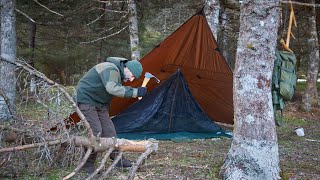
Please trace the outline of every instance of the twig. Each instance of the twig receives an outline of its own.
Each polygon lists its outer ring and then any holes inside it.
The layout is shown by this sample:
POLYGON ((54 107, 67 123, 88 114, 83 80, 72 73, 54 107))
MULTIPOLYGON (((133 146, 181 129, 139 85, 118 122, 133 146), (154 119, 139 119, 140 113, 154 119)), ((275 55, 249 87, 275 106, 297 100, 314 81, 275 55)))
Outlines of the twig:
POLYGON ((115 3, 119 3, 126 2, 128 1, 105 1, 99 0, 95 0, 96 2, 105 3, 112 3, 110 2, 115 3))
POLYGON ((308 139, 304 139, 307 141, 314 142, 320 142, 319 140, 308 139))
POLYGON ((111 10, 100 8, 96 8, 99 10, 101 10, 115 13, 120 13, 118 14, 125 13, 129 13, 127 11, 123 11, 111 10))
POLYGON ((11 152, 8 156, 9 157, 4 158, 0 164, 0 169, 6 162, 10 161, 10 159, 12 154, 11 152))
POLYGON ((99 180, 103 180, 106 179, 107 176, 114 166, 118 163, 121 158, 123 154, 123 151, 119 151, 119 152, 116 158, 113 162, 104 173, 103 173, 99 179, 99 180))
POLYGON ((83 166, 91 154, 93 150, 92 148, 88 148, 86 153, 82 160, 79 164, 75 170, 68 175, 63 178, 63 180, 65 180, 69 179, 75 175, 83 166))
POLYGON ((63 15, 52 10, 40 3, 36 0, 33 1, 35 2, 42 7, 51 12, 58 15, 63 17, 63 15))
POLYGON ((95 175, 97 175, 105 165, 106 162, 110 155, 114 149, 112 146, 108 151, 107 154, 106 152, 101 162, 100 163, 99 167, 94 171, 95 172, 91 174, 87 179, 88 180, 92 179, 95 175))
POLYGON ((94 23, 95 22, 100 19, 105 15, 106 11, 102 13, 99 17, 92 21, 86 24, 87 26, 94 23))
POLYGON ((16 8, 15 10, 19 13, 23 15, 28 18, 31 22, 36 23, 33 19, 26 14, 16 8))
POLYGON ((32 148, 35 148, 46 145, 50 146, 60 144, 62 143, 62 140, 53 140, 55 141, 50 141, 46 142, 38 143, 31 144, 19 146, 8 148, 4 148, 0 149, 0 153, 8 152, 12 152, 17 151, 24 150, 32 148))
POLYGON ((114 33, 107 36, 96 39, 91 41, 81 42, 79 43, 82 44, 86 44, 95 42, 100 40, 105 39, 120 33, 121 32, 127 28, 129 26, 126 26, 124 27, 120 30, 114 33))
POLYGON ((141 155, 136 162, 137 163, 134 163, 131 170, 129 175, 127 179, 129 180, 133 180, 135 175, 135 173, 138 169, 138 168, 142 163, 150 154, 155 152, 156 150, 157 152, 158 147, 153 145, 156 145, 154 144, 152 145, 143 153, 141 155))

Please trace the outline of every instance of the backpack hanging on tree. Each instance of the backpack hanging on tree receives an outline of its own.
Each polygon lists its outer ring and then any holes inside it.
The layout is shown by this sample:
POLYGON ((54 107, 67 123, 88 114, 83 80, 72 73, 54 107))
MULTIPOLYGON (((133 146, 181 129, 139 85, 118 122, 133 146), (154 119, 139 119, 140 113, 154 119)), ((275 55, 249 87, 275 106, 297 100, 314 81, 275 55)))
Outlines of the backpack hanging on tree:
POLYGON ((274 114, 277 126, 278 125, 279 126, 283 124, 282 115, 283 117, 283 110, 285 105, 285 101, 291 100, 294 94, 296 83, 297 78, 295 68, 296 63, 296 59, 295 55, 291 52, 285 51, 279 51, 277 52, 276 53, 276 59, 274 65, 273 73, 272 78, 272 95, 274 114), (277 111, 280 111, 280 115, 278 115, 277 111))

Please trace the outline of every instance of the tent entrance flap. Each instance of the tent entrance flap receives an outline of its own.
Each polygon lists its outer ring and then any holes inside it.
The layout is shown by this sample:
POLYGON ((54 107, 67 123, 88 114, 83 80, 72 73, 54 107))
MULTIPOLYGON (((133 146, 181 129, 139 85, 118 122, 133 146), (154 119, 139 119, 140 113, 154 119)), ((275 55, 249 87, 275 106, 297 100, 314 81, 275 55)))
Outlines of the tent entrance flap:
POLYGON ((220 136, 227 136, 222 128, 212 121, 202 109, 193 96, 180 70, 177 70, 170 78, 154 89, 141 100, 136 102, 133 104, 120 114, 116 116, 112 119, 116 128, 117 133, 119 137, 130 139, 146 139, 150 138, 161 139, 167 139, 184 138, 188 139, 201 138, 210 138, 220 136))

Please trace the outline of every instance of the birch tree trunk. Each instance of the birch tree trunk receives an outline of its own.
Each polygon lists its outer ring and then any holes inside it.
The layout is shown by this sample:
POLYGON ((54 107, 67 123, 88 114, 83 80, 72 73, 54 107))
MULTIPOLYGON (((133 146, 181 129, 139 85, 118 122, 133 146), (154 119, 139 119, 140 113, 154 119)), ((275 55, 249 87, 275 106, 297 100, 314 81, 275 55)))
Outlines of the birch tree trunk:
POLYGON ((275 56, 277 38, 277 34, 279 23, 279 0, 271 0, 267 3, 263 0, 252 1, 250 0, 244 0, 240 6, 240 30, 234 75, 234 118, 234 135, 232 144, 220 173, 224 179, 259 179, 264 180, 279 179, 279 156, 276 130, 273 113, 271 90, 272 78, 272 72, 275 56))
POLYGON ((128 2, 129 20, 130 38, 131 55, 131 59, 138 60, 140 60, 140 51, 139 44, 138 27, 137 18, 136 5, 134 0, 129 0, 128 2))
MULTIPOLYGON (((310 51, 309 57, 309 61, 307 75, 306 87, 305 92, 302 99, 302 109, 308 112, 311 111, 312 104, 313 104, 317 103, 318 99, 317 90, 317 85, 316 87, 317 82, 319 65, 320 58, 319 57, 319 49, 317 33, 316 22, 316 13, 315 8, 313 5, 311 13, 311 17, 309 17, 310 33, 311 34, 310 38, 308 42, 310 51)), ((312 0, 312 4, 316 3, 314 2, 316 1, 312 0)))
MULTIPOLYGON (((1 7, 1 35, 0 33, 1 48, 0 53, 2 58, 6 59, 12 62, 16 61, 16 45, 15 14, 15 0, 1 0, 0 9, 1 7)), ((10 119, 14 113, 14 102, 16 89, 15 86, 15 66, 7 63, 3 61, 0 61, 0 120, 10 119)))
POLYGON ((219 29, 219 20, 220 4, 220 0, 207 0, 207 3, 205 7, 205 12, 206 18, 208 22, 209 26, 211 29, 211 31, 216 41, 219 29))

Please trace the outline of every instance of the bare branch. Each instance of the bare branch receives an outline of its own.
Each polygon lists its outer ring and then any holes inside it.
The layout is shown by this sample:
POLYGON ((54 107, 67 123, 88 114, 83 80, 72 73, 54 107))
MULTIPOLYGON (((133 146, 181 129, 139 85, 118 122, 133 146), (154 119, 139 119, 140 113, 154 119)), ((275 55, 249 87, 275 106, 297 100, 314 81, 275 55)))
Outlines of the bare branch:
POLYGON ((15 10, 19 13, 23 15, 28 18, 31 22, 36 23, 33 19, 26 14, 16 8, 15 10))
POLYGON ((108 168, 101 176, 99 179, 100 180, 106 179, 107 176, 114 166, 118 163, 122 156, 123 152, 124 151, 119 151, 118 155, 117 156, 113 162, 108 168))
POLYGON ((131 169, 130 173, 128 177, 128 180, 133 180, 135 175, 135 173, 138 169, 138 168, 142 163, 150 154, 154 152, 154 149, 150 148, 148 149, 143 153, 141 155, 136 162, 137 163, 134 163, 131 169))
POLYGON ((120 30, 114 33, 104 37, 99 38, 95 40, 84 42, 80 42, 80 44, 86 44, 95 42, 100 40, 105 39, 120 33, 121 32, 127 28, 129 26, 126 26, 124 27, 120 30))
POLYGON ((63 178, 63 180, 65 180, 69 179, 75 175, 83 166, 93 151, 93 150, 92 148, 88 148, 88 150, 87 150, 85 155, 80 163, 75 170, 68 175, 63 178))
POLYGON ((47 142, 37 143, 25 145, 13 147, 8 148, 4 148, 0 149, 0 153, 9 152, 11 152, 23 150, 34 148, 40 147, 46 145, 50 146, 60 144, 62 143, 62 140, 54 140, 56 141, 51 141, 47 142))
POLYGON ((119 3, 128 2, 126 1, 120 1, 122 0, 118 1, 108 1, 94 0, 97 2, 109 4, 110 3, 119 3))
POLYGON ((106 13, 106 11, 99 16, 99 17, 92 21, 86 24, 87 26, 94 23, 103 17, 106 13))
POLYGON ((0 162, 0 168, 6 163, 9 161, 10 161, 10 160, 12 153, 8 153, 10 154, 6 156, 8 157, 3 158, 2 162, 0 162))
POLYGON ((106 152, 101 162, 100 163, 99 167, 94 171, 95 172, 91 174, 87 179, 88 180, 92 179, 92 178, 100 172, 105 165, 106 162, 110 155, 114 149, 112 146, 108 151, 109 152, 106 152))
POLYGON ((42 7, 51 12, 58 15, 63 17, 63 15, 52 10, 40 3, 36 0, 33 1, 35 2, 42 7))
POLYGON ((127 11, 123 11, 111 10, 100 8, 96 8, 99 10, 101 10, 115 13, 120 13, 118 14, 125 13, 129 13, 127 11))

